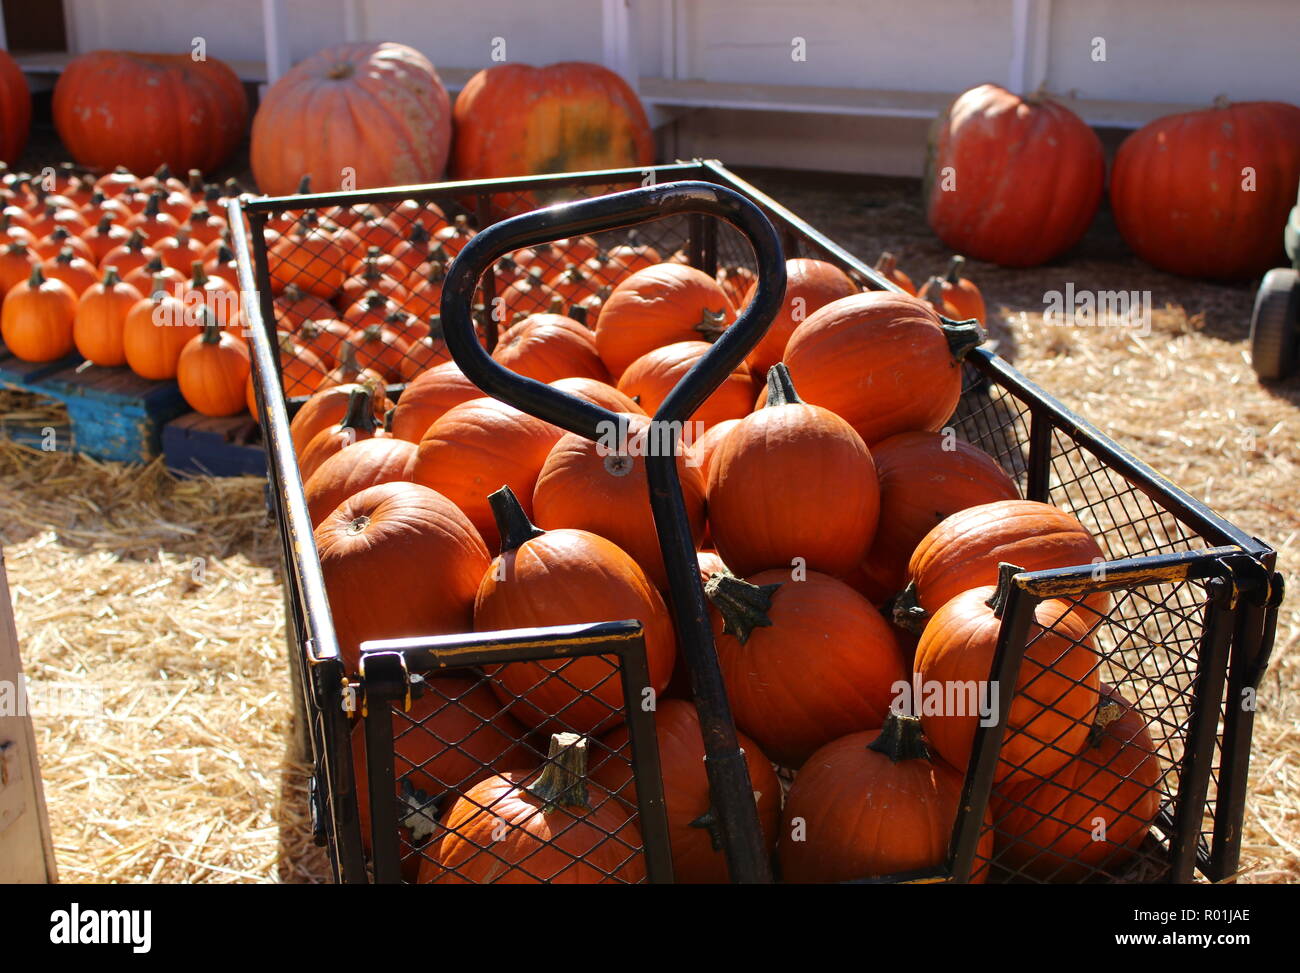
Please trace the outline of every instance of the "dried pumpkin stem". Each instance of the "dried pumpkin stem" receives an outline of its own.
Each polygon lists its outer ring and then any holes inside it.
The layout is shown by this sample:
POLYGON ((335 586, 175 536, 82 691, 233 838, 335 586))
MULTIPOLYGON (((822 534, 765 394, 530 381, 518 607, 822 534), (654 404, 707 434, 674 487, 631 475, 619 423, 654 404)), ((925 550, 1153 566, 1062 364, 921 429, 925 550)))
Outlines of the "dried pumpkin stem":
POLYGON ((961 274, 965 263, 965 258, 960 255, 954 255, 950 260, 945 275, 944 280, 950 284, 958 284, 961 278, 961 274))
POLYGON ((373 410, 373 392, 368 386, 362 386, 350 391, 347 410, 338 428, 343 429, 363 430, 371 433, 377 426, 373 410))
POLYGON ((488 499, 501 540, 501 555, 516 550, 529 540, 544 535, 544 531, 532 524, 517 498, 509 486, 503 485, 499 490, 489 495, 488 499))
POLYGON ((977 320, 973 318, 965 321, 942 325, 954 362, 962 362, 970 351, 984 342, 986 338, 986 333, 977 320))
POLYGON ((723 620, 723 633, 735 636, 742 645, 746 643, 755 627, 770 627, 773 623, 768 614, 773 596, 781 584, 756 585, 727 574, 713 573, 703 587, 705 594, 718 610, 723 620))
POLYGON ((530 795, 542 802, 544 812, 561 807, 589 811, 587 779, 587 739, 579 734, 566 732, 553 734, 550 739, 547 763, 533 783, 524 788, 530 795))
POLYGON ((711 342, 716 341, 726 329, 726 315, 724 310, 715 311, 705 308, 700 322, 694 327, 695 331, 703 336, 704 340, 711 342))
POLYGON ((917 590, 914 582, 909 582, 905 588, 896 595, 890 604, 890 615, 895 625, 917 635, 922 631, 929 616, 925 609, 920 605, 917 595, 917 590))
POLYGON ((994 592, 986 602, 997 618, 1001 619, 1004 615, 1007 603, 1014 585, 1014 577, 1026 569, 1006 562, 1000 562, 998 572, 998 578, 994 592))
POLYGON ((786 364, 782 362, 778 362, 769 369, 766 379, 767 385, 767 396, 764 407, 769 407, 796 404, 802 404, 803 400, 798 395, 786 364))
POLYGON ((867 748, 873 751, 886 755, 893 763, 913 759, 929 759, 931 755, 923 737, 921 721, 917 716, 899 714, 892 710, 886 719, 879 735, 867 748))

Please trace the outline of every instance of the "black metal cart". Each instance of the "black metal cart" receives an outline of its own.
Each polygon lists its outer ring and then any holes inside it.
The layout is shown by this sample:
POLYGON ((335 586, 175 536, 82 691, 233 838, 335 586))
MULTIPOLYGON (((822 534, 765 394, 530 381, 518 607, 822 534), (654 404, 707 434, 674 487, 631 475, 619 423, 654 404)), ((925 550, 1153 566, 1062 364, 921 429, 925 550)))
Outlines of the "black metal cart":
MULTIPOLYGON (((493 307, 500 254, 576 234, 593 233, 605 248, 628 242, 652 245, 664 259, 675 252, 712 275, 721 267, 754 269, 762 283, 756 301, 663 407, 660 417, 687 416, 760 335, 781 296, 785 257, 810 256, 836 263, 867 289, 891 287, 864 263, 715 161, 697 161, 660 167, 279 198, 246 198, 230 206, 237 255, 242 288, 261 297, 246 303, 260 413, 269 458, 271 498, 281 532, 295 671, 301 682, 314 766, 310 789, 314 824, 341 882, 392 881, 415 878, 438 805, 402 742, 423 725, 411 711, 463 706, 486 665, 540 659, 558 678, 580 659, 601 659, 629 702, 646 680, 639 626, 623 622, 523 632, 465 634, 366 644, 360 671, 348 673, 341 662, 288 426, 291 406, 279 392, 273 300, 267 253, 268 222, 308 212, 364 208, 414 222, 428 202, 471 219, 480 232, 463 248, 444 288, 443 327, 458 364, 483 390, 586 436, 605 411, 545 394, 494 364, 474 336, 471 304, 493 307), (374 801, 371 825, 363 831, 354 757, 364 759, 367 794, 394 794, 393 800, 374 801), (605 198, 508 219, 556 199, 578 200, 600 194, 605 198), (456 693, 443 693, 437 675, 453 670, 466 678, 456 693)), ((1106 564, 1018 574, 1004 615, 991 680, 1013 687, 1037 602, 1056 597, 1082 606, 1100 590, 1112 596, 1095 634, 1101 677, 1141 711, 1160 757, 1159 812, 1146 842, 1123 867, 1089 866, 1081 880, 1172 882, 1227 879, 1237 871, 1256 689, 1270 653, 1282 587, 1273 549, 1211 512, 985 349, 967 357, 963 397, 950 423, 956 434, 997 458, 1026 498, 1053 503, 1078 516, 1106 552, 1106 564)), ((674 466, 648 466, 680 643, 688 661, 708 752, 718 845, 725 850, 733 881, 766 881, 772 878, 712 645, 698 575, 688 561, 674 466)), ((637 828, 608 837, 626 846, 625 861, 641 857, 648 881, 672 879, 652 720, 639 706, 623 703, 628 743, 590 759, 626 762, 636 784, 636 802, 613 793, 637 828)), ((999 826, 986 817, 1005 729, 1006 705, 997 724, 979 728, 946 863, 925 873, 891 876, 886 881, 964 881, 976 873, 1007 880, 1032 880, 1016 868, 978 854, 982 833, 999 826)), ((545 743, 523 732, 515 742, 546 760, 545 743)), ((497 323, 489 313, 478 320, 489 349, 495 341, 497 323)), ((488 725, 508 710, 508 699, 495 712, 473 711, 488 725)), ((441 743, 472 759, 466 737, 441 743)))

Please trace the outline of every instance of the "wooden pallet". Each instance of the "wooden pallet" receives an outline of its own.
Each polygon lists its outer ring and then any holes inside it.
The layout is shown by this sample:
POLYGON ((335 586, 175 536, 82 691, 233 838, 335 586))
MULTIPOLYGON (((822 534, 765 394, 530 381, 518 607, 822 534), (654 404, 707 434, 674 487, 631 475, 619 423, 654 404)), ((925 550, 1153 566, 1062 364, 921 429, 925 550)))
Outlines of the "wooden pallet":
POLYGON ((162 432, 164 462, 171 471, 185 475, 232 476, 248 475, 266 476, 266 458, 257 425, 247 413, 227 418, 210 418, 192 412, 166 423, 162 432))
POLYGON ((189 410, 175 381, 155 382, 140 378, 125 367, 108 368, 92 365, 75 355, 57 362, 35 363, 19 361, 0 346, 0 385, 63 403, 68 413, 67 423, 52 427, 26 428, 19 424, 6 424, 5 433, 9 438, 47 448, 80 452, 99 459, 145 463, 161 453, 163 424, 189 410))

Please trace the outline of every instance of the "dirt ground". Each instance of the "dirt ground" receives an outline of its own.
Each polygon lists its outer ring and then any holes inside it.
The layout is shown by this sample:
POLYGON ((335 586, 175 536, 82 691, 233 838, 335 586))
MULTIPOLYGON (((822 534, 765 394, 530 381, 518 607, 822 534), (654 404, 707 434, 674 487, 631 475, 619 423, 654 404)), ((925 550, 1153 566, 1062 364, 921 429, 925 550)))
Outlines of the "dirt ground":
MULTIPOLYGON (((289 696, 276 542, 258 479, 178 482, 156 467, 130 469, 5 446, 0 451, 0 530, 28 675, 35 680, 97 684, 104 706, 97 717, 39 717, 36 722, 61 878, 65 881, 319 881, 329 878, 323 856, 310 844, 304 812, 305 768, 286 759, 289 696)), ((972 261, 967 271, 986 295, 999 351, 1035 380, 1181 486, 1278 550, 1281 571, 1295 576, 1300 525, 1300 382, 1261 387, 1248 366, 1245 342, 1254 287, 1183 280, 1151 270, 1128 254, 1104 209, 1079 248, 1058 264, 1020 272, 972 261), (1119 328, 1063 328, 1043 324, 1044 294, 1069 282, 1079 289, 1150 290, 1155 308, 1150 334, 1143 338, 1119 328)), ((1275 654, 1260 697, 1242 856, 1246 882, 1300 880, 1300 669, 1297 665, 1300 613, 1293 598, 1280 613, 1275 654)), ((917 182, 755 171, 748 178, 869 263, 886 248, 916 280, 942 270, 949 254, 925 227, 917 182)), ((51 145, 36 140, 26 161, 50 157, 51 145)))

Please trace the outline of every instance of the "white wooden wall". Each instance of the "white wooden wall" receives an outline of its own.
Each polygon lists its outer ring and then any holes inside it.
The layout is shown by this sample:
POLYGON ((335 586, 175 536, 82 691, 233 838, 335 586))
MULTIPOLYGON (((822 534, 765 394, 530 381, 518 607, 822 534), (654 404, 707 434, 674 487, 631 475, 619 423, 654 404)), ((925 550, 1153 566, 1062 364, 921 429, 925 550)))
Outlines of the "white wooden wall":
MULTIPOLYGON (((195 36, 205 37, 210 54, 230 60, 250 80, 273 78, 307 53, 346 39, 400 40, 426 52, 454 91, 504 43, 507 60, 541 64, 564 60, 603 61, 636 85, 655 122, 664 156, 712 155, 733 163, 899 174, 918 173, 927 124, 955 92, 988 80, 1028 92, 1040 87, 1073 98, 1076 109, 1093 125, 1130 128, 1173 110, 1207 104, 1223 92, 1236 99, 1300 100, 1295 44, 1300 36, 1300 0, 912 0, 611 0, 221 0, 65 0, 73 49, 186 50, 195 36)), ((60 64, 56 58, 42 63, 52 73, 60 64)))

